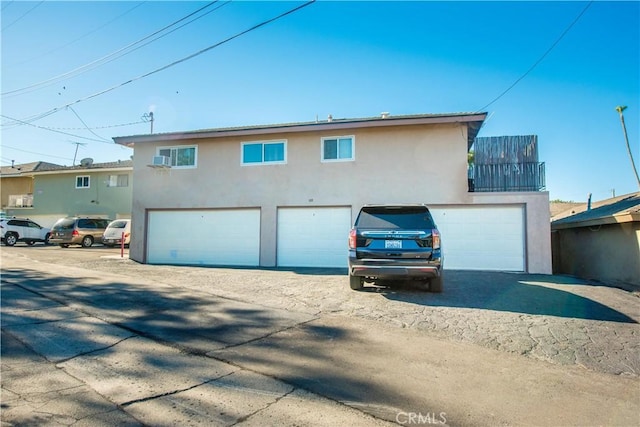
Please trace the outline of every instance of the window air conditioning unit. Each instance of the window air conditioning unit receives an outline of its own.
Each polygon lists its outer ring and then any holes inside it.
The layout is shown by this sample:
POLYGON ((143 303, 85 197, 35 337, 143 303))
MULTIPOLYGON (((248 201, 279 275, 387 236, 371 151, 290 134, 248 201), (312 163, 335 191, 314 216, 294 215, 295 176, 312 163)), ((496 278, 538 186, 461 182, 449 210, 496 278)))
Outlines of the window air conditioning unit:
POLYGON ((170 158, 167 156, 153 156, 152 164, 155 166, 170 166, 170 158))

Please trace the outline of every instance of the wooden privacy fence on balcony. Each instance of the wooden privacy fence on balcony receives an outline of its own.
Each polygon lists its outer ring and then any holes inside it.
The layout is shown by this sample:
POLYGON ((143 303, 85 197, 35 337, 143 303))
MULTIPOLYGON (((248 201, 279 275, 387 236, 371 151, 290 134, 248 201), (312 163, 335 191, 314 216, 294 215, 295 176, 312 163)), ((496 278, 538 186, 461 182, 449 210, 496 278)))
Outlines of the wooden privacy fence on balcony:
POLYGON ((545 166, 544 162, 528 162, 524 163, 477 164, 471 166, 473 179, 471 186, 470 191, 481 192, 527 191, 542 191, 545 187, 545 166))

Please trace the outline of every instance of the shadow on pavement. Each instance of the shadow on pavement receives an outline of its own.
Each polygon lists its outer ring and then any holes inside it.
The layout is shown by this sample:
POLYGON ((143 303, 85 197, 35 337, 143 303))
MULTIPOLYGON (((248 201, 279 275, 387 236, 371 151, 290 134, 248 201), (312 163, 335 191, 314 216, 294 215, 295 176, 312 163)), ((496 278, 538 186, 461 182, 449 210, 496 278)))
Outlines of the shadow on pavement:
MULTIPOLYGON (((135 284, 104 281, 97 283, 87 280, 49 275, 35 270, 16 270, 8 269, 3 272, 3 282, 17 285, 17 287, 2 286, 3 311, 2 326, 48 322, 52 319, 41 319, 38 311, 53 300, 62 306, 72 305, 81 307, 82 313, 94 316, 139 335, 169 343, 194 353, 204 353, 213 349, 237 344, 260 337, 271 332, 309 319, 279 310, 269 309, 237 301, 217 298, 205 293, 199 294, 195 291, 164 285, 135 284), (47 297, 31 298, 32 308, 8 311, 10 306, 18 307, 25 298, 25 289, 47 297)), ((79 335, 73 338, 81 341, 83 336, 79 335)), ((72 317, 78 317, 78 312, 74 311, 72 317)))
MULTIPOLYGON (((35 355, 42 354, 50 361, 65 366, 77 360, 76 366, 93 366, 87 360, 102 360, 106 381, 126 384, 131 389, 145 391, 143 384, 162 384, 160 373, 169 370, 173 374, 192 371, 203 364, 204 357, 181 357, 173 359, 149 350, 156 347, 138 346, 139 338, 132 337, 133 333, 176 347, 193 355, 215 354, 216 350, 243 348, 243 344, 254 343, 262 350, 282 354, 281 364, 290 365, 291 372, 278 378, 291 384, 345 400, 366 401, 369 395, 384 396, 388 392, 384 386, 350 375, 327 373, 324 368, 306 365, 309 360, 325 361, 331 357, 325 345, 351 341, 345 329, 338 326, 308 325, 308 316, 215 297, 205 293, 152 283, 122 283, 92 278, 71 278, 36 270, 5 269, 2 279, 2 330, 3 334, 2 347, 2 362, 14 364, 11 376, 3 377, 3 422, 10 420, 20 425, 39 424, 36 411, 25 408, 24 396, 11 396, 8 387, 21 387, 24 383, 36 384, 32 377, 35 367, 15 368, 27 362, 36 363, 61 377, 31 390, 31 397, 57 392, 50 400, 64 402, 64 390, 79 384, 68 384, 72 377, 63 375, 62 370, 35 355), (300 324, 314 345, 308 350, 287 339, 287 330, 300 324), (115 363, 120 346, 128 348, 126 358, 135 360, 135 365, 115 363), (299 359, 302 352, 307 360, 299 359)), ((94 393, 86 393, 86 388, 71 397, 79 414, 93 414, 97 404, 94 393)), ((202 375, 208 387, 216 387, 215 374, 203 371, 202 375)), ((137 401, 168 393, 165 389, 156 392, 155 385, 137 401)), ((47 421, 60 415, 47 413, 47 421)), ((259 361, 266 354, 255 354, 259 361)))
POLYGON ((368 291, 382 293, 387 299, 428 306, 435 306, 483 309, 537 315, 546 315, 562 317, 628 323, 639 323, 627 315, 598 302, 573 293, 579 287, 590 287, 594 285, 570 277, 558 276, 533 275, 513 273, 465 271, 446 271, 444 292, 440 294, 425 292, 424 288, 399 283, 393 286, 364 288, 368 291))

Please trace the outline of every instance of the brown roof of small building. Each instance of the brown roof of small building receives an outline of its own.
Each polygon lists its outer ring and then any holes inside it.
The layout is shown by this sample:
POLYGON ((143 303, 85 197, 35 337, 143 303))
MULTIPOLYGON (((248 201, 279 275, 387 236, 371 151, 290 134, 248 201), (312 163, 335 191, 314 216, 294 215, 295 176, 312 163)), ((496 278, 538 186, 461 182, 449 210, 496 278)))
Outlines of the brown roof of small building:
POLYGON ((6 166, 0 167, 0 175, 6 176, 7 175, 19 175, 26 172, 34 172, 39 171, 54 170, 60 168, 64 168, 65 166, 55 164, 46 162, 38 161, 39 162, 34 162, 10 166, 6 166))
POLYGON ((567 212, 559 214, 554 218, 552 218, 551 229, 558 229, 595 226, 599 225, 640 221, 640 192, 636 192, 621 196, 596 202, 592 202, 591 210, 586 202, 572 208, 567 212))
POLYGON ((7 166, 0 168, 0 176, 8 177, 9 176, 19 176, 29 174, 44 172, 65 172, 81 170, 106 169, 125 168, 133 168, 133 160, 119 160, 114 162, 92 163, 82 165, 68 166, 59 165, 45 162, 33 162, 11 166, 7 166))

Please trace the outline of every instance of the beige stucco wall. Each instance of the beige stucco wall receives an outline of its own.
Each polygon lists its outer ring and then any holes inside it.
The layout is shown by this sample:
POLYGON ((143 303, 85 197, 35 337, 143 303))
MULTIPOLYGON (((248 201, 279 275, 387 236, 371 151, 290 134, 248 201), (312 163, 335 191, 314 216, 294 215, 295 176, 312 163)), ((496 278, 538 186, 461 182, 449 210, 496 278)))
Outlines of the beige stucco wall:
MULTIPOLYGON (((354 217, 362 205, 369 203, 400 203, 461 204, 474 203, 474 197, 467 192, 467 133, 464 124, 445 124, 359 129, 334 132, 310 132, 251 137, 231 137, 223 139, 182 141, 183 145, 198 144, 197 169, 163 169, 148 168, 157 146, 180 145, 175 143, 138 143, 134 150, 133 227, 130 257, 145 262, 144 240, 136 237, 144 235, 146 209, 253 207, 261 207, 261 244, 260 261, 263 266, 276 266, 276 216, 278 207, 295 206, 350 206, 354 217), (241 166, 241 142, 265 141, 287 140, 287 163, 282 165, 263 165, 241 166), (355 136, 355 161, 321 163, 321 137, 355 136)), ((550 272, 550 261, 531 259, 533 268, 550 272)), ((547 215, 548 230, 548 203, 543 210, 547 215)), ((534 247, 542 247, 545 243, 533 243, 534 247)), ((518 196, 519 203, 527 196, 518 196)))
POLYGON ((0 202, 3 209, 7 209, 10 195, 14 195, 33 194, 33 178, 29 176, 26 177, 19 176, 15 177, 3 177, 0 181, 0 202))

